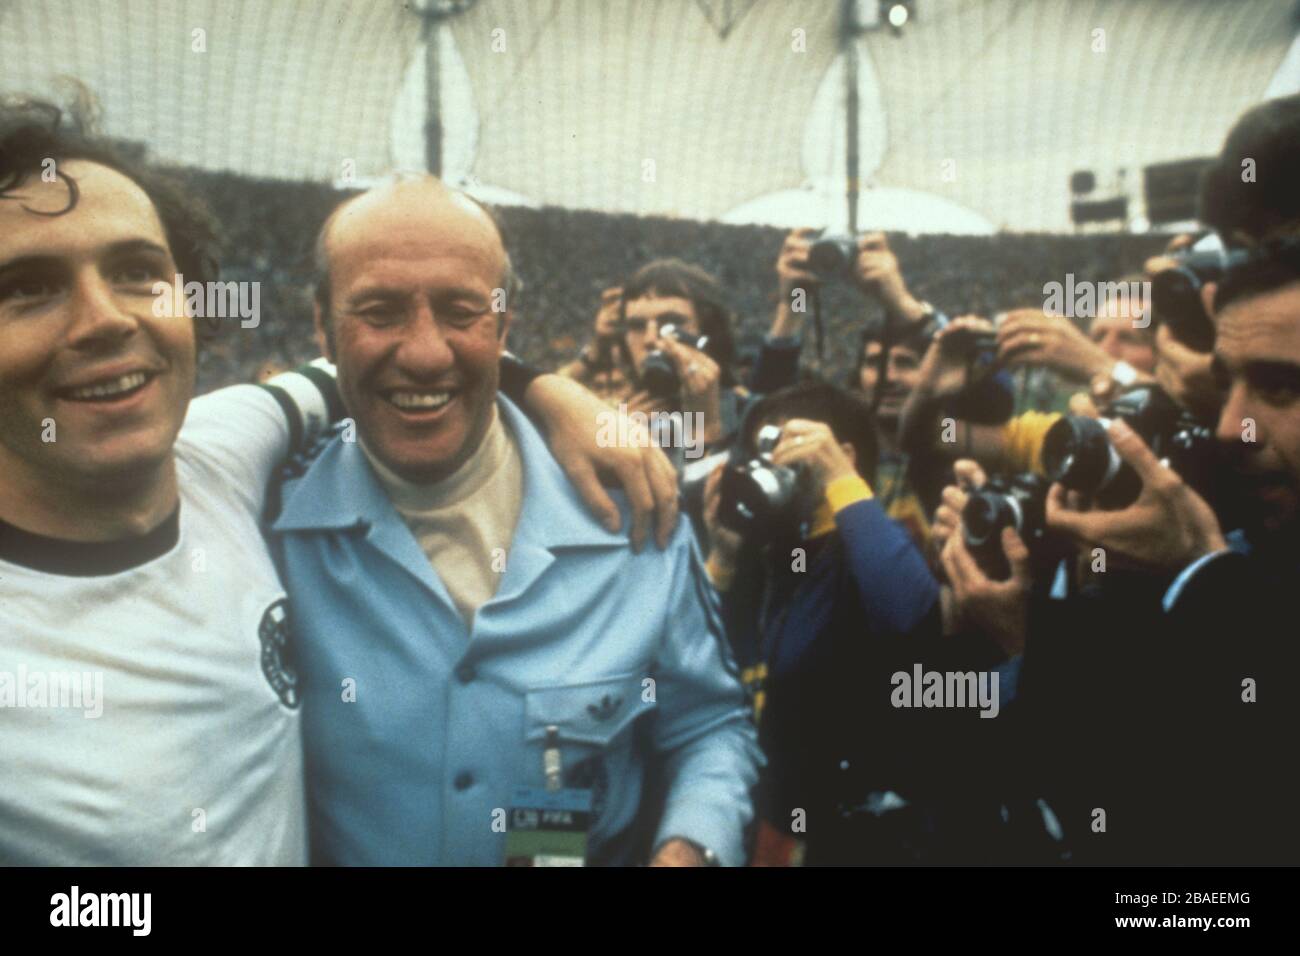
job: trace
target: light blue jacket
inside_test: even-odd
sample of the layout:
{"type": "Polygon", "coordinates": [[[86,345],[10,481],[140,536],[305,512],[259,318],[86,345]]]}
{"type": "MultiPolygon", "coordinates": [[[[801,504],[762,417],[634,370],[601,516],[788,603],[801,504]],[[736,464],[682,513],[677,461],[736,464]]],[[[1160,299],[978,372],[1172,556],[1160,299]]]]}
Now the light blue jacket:
{"type": "Polygon", "coordinates": [[[752,816],[751,794],[762,758],[690,522],[680,522],[666,551],[650,545],[634,555],[625,534],[609,533],[589,514],[533,426],[508,399],[498,405],[521,450],[525,478],[522,509],[497,595],[478,610],[470,632],[410,530],[390,503],[358,444],[333,439],[302,476],[284,484],[282,508],[270,531],[294,615],[314,861],[343,864],[498,865],[505,856],[502,829],[515,786],[545,787],[543,756],[548,725],[558,729],[565,785],[592,787],[595,806],[588,857],[591,863],[634,863],[633,824],[639,814],[651,813],[655,846],[671,836],[685,837],[713,850],[725,865],[743,863],[742,831],[752,816]],[[653,782],[664,788],[655,806],[641,805],[653,782]]]}

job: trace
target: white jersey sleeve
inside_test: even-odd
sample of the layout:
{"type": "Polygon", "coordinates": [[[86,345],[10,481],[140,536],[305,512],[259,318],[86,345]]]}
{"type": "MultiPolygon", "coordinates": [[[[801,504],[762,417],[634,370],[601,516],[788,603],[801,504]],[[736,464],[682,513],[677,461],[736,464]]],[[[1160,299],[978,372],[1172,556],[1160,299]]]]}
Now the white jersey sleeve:
{"type": "Polygon", "coordinates": [[[275,376],[263,385],[238,385],[220,389],[192,401],[178,439],[178,447],[186,458],[228,483],[230,488],[240,495],[254,512],[260,512],[267,484],[277,468],[293,454],[315,441],[342,412],[335,383],[333,366],[322,359],[310,365],[275,376]]]}

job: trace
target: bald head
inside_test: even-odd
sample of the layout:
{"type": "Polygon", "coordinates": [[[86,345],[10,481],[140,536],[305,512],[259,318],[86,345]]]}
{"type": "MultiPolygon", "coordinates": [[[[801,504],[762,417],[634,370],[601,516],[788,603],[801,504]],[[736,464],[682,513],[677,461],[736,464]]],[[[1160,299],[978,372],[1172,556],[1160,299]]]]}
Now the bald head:
{"type": "Polygon", "coordinates": [[[322,350],[337,366],[340,396],[368,452],[410,482],[437,482],[456,471],[480,445],[493,419],[499,379],[498,363],[512,319],[505,294],[510,266],[500,234],[489,213],[474,200],[430,177],[399,179],[348,201],[326,223],[318,245],[327,270],[328,299],[315,318],[322,350]]]}
{"type": "Polygon", "coordinates": [[[318,233],[315,249],[315,298],[327,328],[334,305],[338,270],[347,266],[361,250],[371,255],[378,249],[397,257],[410,257],[417,248],[424,253],[448,252],[489,270],[501,279],[496,287],[504,290],[507,307],[512,310],[520,284],[514,274],[500,227],[487,207],[460,190],[454,189],[431,175],[400,175],[391,181],[345,201],[332,212],[318,233]]]}

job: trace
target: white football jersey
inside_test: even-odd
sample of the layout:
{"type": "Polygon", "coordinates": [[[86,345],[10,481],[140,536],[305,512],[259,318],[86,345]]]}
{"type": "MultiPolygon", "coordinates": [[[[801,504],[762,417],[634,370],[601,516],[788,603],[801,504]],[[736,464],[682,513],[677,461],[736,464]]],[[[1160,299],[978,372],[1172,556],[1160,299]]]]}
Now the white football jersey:
{"type": "Polygon", "coordinates": [[[175,447],[180,502],[177,516],[144,539],[109,545],[73,545],[4,528],[0,567],[0,863],[73,865],[298,865],[307,859],[304,789],[298,698],[285,596],[259,528],[268,481],[298,440],[310,440],[328,421],[325,400],[306,377],[293,373],[275,380],[280,387],[234,386],[193,401],[175,447]]]}

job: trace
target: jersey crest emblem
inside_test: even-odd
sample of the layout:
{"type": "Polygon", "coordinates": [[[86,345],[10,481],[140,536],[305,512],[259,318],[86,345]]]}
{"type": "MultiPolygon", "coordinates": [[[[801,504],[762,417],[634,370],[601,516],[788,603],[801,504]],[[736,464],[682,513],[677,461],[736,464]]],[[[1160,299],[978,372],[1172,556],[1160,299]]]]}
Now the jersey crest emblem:
{"type": "Polygon", "coordinates": [[[300,703],[299,680],[291,642],[291,634],[287,600],[279,599],[266,609],[259,627],[262,670],[269,684],[286,707],[296,709],[300,703]]]}

